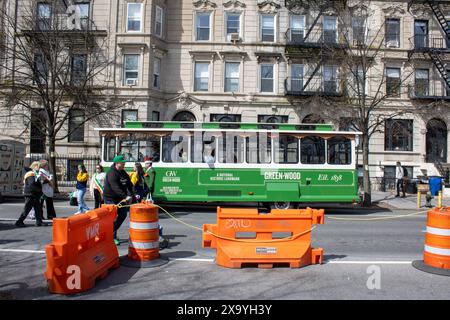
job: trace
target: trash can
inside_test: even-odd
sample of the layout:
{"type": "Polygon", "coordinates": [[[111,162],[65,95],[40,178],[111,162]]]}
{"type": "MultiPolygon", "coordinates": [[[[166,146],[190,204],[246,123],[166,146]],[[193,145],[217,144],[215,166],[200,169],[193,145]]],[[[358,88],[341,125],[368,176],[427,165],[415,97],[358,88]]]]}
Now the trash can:
{"type": "Polygon", "coordinates": [[[433,176],[434,177],[429,177],[429,181],[430,191],[432,196],[436,196],[438,193],[438,191],[441,191],[442,187],[442,179],[441,177],[433,176]]]}
{"type": "Polygon", "coordinates": [[[416,179],[410,179],[407,184],[406,191],[406,193],[411,194],[416,194],[417,192],[417,188],[418,180],[416,179]]]}

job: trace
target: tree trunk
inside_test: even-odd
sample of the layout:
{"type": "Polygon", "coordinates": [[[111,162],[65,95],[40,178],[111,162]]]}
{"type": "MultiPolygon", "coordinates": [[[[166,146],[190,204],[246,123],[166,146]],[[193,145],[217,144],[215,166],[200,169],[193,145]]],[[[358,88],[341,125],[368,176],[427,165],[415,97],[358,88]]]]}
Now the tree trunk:
{"type": "Polygon", "coordinates": [[[59,192],[58,187],[57,170],[56,166],[55,141],[55,137],[51,136],[49,136],[49,161],[50,173],[53,174],[53,185],[55,194],[59,192]]]}
{"type": "Polygon", "coordinates": [[[363,206],[367,207],[371,205],[371,186],[370,182],[369,165],[369,141],[368,136],[367,134],[363,134],[362,138],[363,156],[363,185],[364,189],[363,206]]]}

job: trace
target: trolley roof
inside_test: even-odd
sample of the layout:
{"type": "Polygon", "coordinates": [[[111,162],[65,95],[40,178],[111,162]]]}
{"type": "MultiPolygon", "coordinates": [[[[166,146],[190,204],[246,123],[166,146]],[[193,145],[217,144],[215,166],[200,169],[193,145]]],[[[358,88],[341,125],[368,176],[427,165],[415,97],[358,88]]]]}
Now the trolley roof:
{"type": "Polygon", "coordinates": [[[131,131],[135,132],[156,131],[178,131],[189,130],[212,131],[220,130],[221,131],[258,131],[265,130],[270,131],[291,132],[319,133],[334,134],[359,135],[363,134],[361,132],[347,131],[333,131],[333,124],[307,124],[303,123],[299,124],[283,123],[265,123],[219,122],[184,122],[162,121],[126,121],[123,128],[94,128],[98,131],[109,132],[127,132],[131,131]]]}

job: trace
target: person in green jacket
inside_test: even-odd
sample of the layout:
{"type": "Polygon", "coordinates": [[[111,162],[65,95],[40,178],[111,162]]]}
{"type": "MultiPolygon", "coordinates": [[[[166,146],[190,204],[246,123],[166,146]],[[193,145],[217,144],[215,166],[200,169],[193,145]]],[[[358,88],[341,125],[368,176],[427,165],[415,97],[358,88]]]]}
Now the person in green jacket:
{"type": "Polygon", "coordinates": [[[155,170],[152,166],[152,161],[148,160],[146,161],[145,162],[145,173],[144,175],[147,179],[147,185],[149,189],[149,194],[152,199],[153,199],[154,186],[155,176],[156,175],[155,170]]]}

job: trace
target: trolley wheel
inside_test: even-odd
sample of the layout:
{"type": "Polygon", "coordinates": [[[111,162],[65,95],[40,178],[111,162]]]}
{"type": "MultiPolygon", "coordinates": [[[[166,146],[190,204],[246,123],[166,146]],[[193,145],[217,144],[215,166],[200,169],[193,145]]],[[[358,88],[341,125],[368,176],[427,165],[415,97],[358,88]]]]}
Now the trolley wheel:
{"type": "Polygon", "coordinates": [[[271,209],[279,209],[283,210],[292,209],[296,209],[298,205],[297,203],[293,202],[274,202],[270,204],[271,209]]]}

